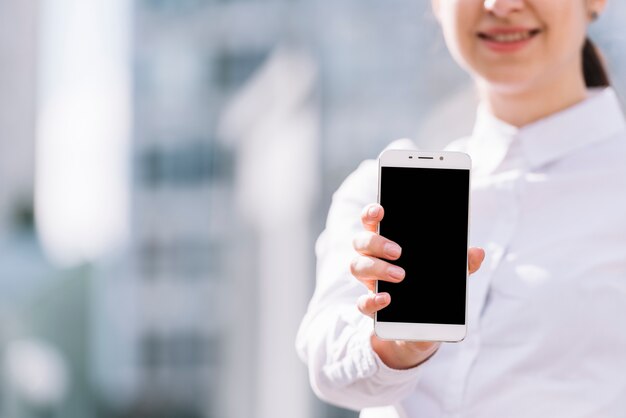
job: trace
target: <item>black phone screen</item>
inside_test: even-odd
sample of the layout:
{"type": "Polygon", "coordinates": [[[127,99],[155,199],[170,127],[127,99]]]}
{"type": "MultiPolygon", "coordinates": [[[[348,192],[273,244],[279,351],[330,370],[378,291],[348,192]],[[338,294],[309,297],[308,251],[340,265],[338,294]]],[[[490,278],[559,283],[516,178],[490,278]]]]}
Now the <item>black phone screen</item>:
{"type": "Polygon", "coordinates": [[[402,256],[393,263],[405,269],[406,277],[401,283],[378,282],[378,292],[388,292],[391,296],[391,304],[377,313],[377,321],[391,322],[442,324],[465,324],[466,284],[468,229],[469,169],[382,167],[380,174],[380,202],[385,212],[379,231],[381,235],[398,243],[402,248],[402,256]]]}

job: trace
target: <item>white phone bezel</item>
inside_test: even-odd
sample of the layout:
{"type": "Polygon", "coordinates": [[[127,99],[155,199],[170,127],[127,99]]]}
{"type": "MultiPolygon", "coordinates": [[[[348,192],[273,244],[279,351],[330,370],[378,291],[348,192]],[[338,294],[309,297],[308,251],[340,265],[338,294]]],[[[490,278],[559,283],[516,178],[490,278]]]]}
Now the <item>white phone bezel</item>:
{"type": "MultiPolygon", "coordinates": [[[[395,322],[382,322],[377,320],[377,313],[374,317],[374,331],[377,337],[387,340],[428,341],[455,342],[463,341],[467,333],[468,300],[467,296],[468,290],[467,286],[469,273],[466,268],[466,301],[465,324],[460,325],[454,324],[401,323],[395,322]]],[[[471,170],[471,159],[467,153],[449,151],[428,151],[389,149],[382,152],[379,157],[378,194],[378,201],[380,201],[380,173],[382,167],[432,168],[437,169],[460,169],[471,170]]],[[[468,190],[468,249],[469,247],[469,188],[468,190]]],[[[375,289],[378,293],[378,281],[375,289]]]]}

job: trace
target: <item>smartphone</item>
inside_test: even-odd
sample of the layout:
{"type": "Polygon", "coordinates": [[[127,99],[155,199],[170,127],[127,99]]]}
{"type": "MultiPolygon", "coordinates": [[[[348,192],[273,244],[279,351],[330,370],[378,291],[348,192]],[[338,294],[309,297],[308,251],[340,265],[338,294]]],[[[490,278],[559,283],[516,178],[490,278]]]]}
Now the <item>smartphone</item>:
{"type": "Polygon", "coordinates": [[[379,225],[379,234],[402,246],[402,254],[398,260],[387,260],[405,269],[405,279],[399,283],[377,281],[377,292],[388,292],[391,297],[391,303],[375,315],[374,329],[377,336],[383,339],[395,340],[456,342],[464,339],[466,334],[469,222],[471,158],[467,154],[459,152],[431,152],[389,149],[379,155],[379,179],[378,200],[384,209],[384,216],[379,225]]]}

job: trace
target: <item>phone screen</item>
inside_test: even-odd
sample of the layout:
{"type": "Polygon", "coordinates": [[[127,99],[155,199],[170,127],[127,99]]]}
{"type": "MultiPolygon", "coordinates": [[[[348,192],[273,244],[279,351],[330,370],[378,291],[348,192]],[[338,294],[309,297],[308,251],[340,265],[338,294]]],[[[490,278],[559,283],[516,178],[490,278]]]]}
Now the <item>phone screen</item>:
{"type": "Polygon", "coordinates": [[[379,231],[381,235],[398,243],[402,248],[402,256],[397,260],[391,262],[404,268],[406,273],[405,279],[400,283],[378,282],[378,292],[388,292],[391,296],[391,304],[377,313],[377,321],[392,322],[438,324],[465,324],[468,226],[469,170],[460,169],[383,167],[380,174],[380,202],[385,212],[379,231]]]}

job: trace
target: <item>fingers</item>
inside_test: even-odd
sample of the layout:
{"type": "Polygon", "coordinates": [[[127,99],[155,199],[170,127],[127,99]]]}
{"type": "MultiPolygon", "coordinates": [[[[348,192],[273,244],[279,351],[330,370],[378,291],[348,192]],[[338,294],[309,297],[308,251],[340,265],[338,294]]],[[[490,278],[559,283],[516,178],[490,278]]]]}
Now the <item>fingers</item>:
{"type": "Polygon", "coordinates": [[[366,295],[362,295],[357,301],[357,306],[360,312],[368,316],[372,316],[378,311],[382,309],[387,306],[390,302],[390,295],[387,293],[371,293],[366,295]]]}
{"type": "Polygon", "coordinates": [[[472,274],[476,272],[480,268],[483,261],[485,257],[485,251],[481,248],[473,247],[468,250],[468,265],[469,273],[472,274]]]}
{"type": "Polygon", "coordinates": [[[353,239],[353,247],[359,254],[392,260],[395,260],[399,258],[401,254],[401,247],[397,244],[390,240],[381,236],[374,232],[368,231],[362,231],[353,239]]]}
{"type": "Polygon", "coordinates": [[[380,280],[397,283],[403,280],[405,276],[405,272],[403,268],[392,264],[378,258],[359,255],[353,259],[350,267],[352,275],[367,286],[367,289],[374,290],[376,280],[380,280]]]}
{"type": "Polygon", "coordinates": [[[377,204],[370,204],[363,209],[361,215],[361,220],[364,227],[367,231],[374,232],[378,232],[378,225],[382,219],[384,215],[384,211],[381,205],[377,204]]]}

